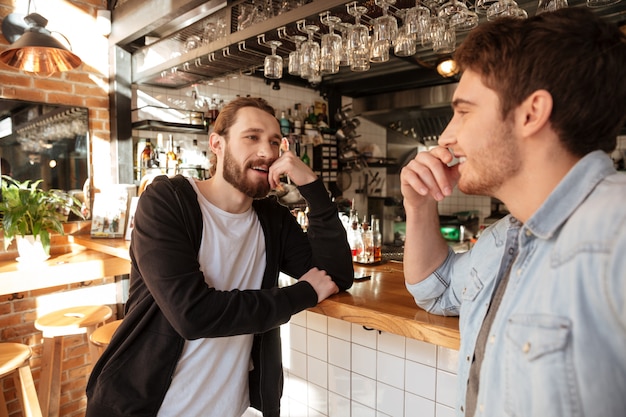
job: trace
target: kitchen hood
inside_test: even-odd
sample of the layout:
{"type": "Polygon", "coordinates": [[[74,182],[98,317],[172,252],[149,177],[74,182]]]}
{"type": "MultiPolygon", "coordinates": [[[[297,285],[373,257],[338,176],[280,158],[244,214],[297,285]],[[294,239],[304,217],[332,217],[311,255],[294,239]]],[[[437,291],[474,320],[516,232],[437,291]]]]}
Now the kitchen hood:
{"type": "Polygon", "coordinates": [[[392,92],[356,98],[352,102],[352,110],[354,114],[369,120],[387,129],[387,141],[394,143],[404,143],[414,146],[418,143],[424,143],[437,138],[452,117],[451,100],[458,83],[452,83],[443,85],[392,92]]]}

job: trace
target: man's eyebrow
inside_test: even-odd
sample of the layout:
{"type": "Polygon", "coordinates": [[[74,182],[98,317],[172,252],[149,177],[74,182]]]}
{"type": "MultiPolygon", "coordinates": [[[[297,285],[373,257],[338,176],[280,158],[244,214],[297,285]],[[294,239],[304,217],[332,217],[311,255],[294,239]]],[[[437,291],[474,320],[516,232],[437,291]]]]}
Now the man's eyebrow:
{"type": "Polygon", "coordinates": [[[475,105],[475,103],[469,100],[460,98],[459,98],[452,100],[452,108],[457,107],[464,104],[467,105],[475,105]]]}

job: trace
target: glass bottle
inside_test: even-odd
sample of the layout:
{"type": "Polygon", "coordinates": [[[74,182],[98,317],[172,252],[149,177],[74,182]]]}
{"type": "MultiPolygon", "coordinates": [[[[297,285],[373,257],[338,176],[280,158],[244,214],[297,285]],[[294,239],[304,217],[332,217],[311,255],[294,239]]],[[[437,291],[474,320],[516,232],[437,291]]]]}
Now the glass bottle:
{"type": "Polygon", "coordinates": [[[145,169],[150,168],[153,166],[151,164],[154,158],[154,148],[150,138],[146,138],[145,145],[142,151],[141,156],[141,168],[145,169]]]}
{"type": "Polygon", "coordinates": [[[279,119],[280,125],[281,133],[283,137],[287,137],[289,135],[290,131],[290,124],[285,114],[285,111],[282,111],[281,114],[280,121],[279,119]]]}
{"type": "Polygon", "coordinates": [[[372,224],[373,249],[373,261],[374,263],[382,261],[382,235],[380,231],[380,220],[373,215],[371,220],[372,224]]]}
{"type": "Polygon", "coordinates": [[[369,223],[364,219],[362,226],[361,238],[363,243],[363,250],[362,255],[359,262],[366,263],[373,263],[373,236],[372,231],[369,227],[369,223]]]}
{"type": "Polygon", "coordinates": [[[170,134],[169,137],[168,149],[167,153],[166,162],[166,173],[171,173],[168,171],[173,170],[172,174],[176,171],[178,160],[178,158],[174,150],[175,148],[174,149],[173,135],[170,134]]]}
{"type": "Polygon", "coordinates": [[[363,251],[363,243],[361,235],[361,231],[359,229],[358,213],[353,208],[350,212],[350,228],[347,235],[349,245],[351,250],[352,258],[353,262],[359,262],[361,255],[363,251]]]}
{"type": "Polygon", "coordinates": [[[303,155],[302,153],[301,159],[306,165],[310,167],[311,165],[310,157],[308,156],[307,151],[307,147],[306,145],[302,148],[304,148],[303,155]]]}

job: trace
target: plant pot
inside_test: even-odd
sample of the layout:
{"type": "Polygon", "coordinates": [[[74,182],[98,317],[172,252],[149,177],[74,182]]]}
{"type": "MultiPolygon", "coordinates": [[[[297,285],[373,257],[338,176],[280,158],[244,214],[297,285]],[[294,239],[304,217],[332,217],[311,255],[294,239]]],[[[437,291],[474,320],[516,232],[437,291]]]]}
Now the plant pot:
{"type": "Polygon", "coordinates": [[[42,263],[50,257],[43,247],[41,242],[38,236],[28,235],[26,236],[17,236],[16,238],[19,257],[15,259],[22,263],[42,263]]]}

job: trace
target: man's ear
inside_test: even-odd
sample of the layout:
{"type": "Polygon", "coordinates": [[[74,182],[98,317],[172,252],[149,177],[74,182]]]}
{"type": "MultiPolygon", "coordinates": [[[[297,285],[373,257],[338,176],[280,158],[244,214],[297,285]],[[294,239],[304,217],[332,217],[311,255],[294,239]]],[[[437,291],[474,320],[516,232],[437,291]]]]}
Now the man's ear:
{"type": "Polygon", "coordinates": [[[520,125],[524,136],[531,136],[543,129],[549,124],[553,106],[553,100],[551,94],[546,90],[537,90],[527,97],[518,108],[519,113],[518,113],[520,125]]]}
{"type": "Polygon", "coordinates": [[[221,155],[223,151],[225,141],[223,137],[214,132],[210,134],[209,139],[209,147],[212,152],[217,155],[221,155]]]}

